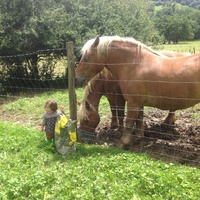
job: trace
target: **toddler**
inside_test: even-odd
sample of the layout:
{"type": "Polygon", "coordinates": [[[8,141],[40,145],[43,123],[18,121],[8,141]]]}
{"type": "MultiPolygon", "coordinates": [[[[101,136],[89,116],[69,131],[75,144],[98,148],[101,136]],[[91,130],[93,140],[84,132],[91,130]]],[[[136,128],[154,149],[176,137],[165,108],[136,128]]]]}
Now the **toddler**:
{"type": "MultiPolygon", "coordinates": [[[[41,132],[45,132],[46,136],[46,138],[49,143],[54,142],[55,134],[55,126],[57,118],[61,113],[59,110],[58,112],[58,106],[56,101],[54,100],[48,100],[45,104],[45,106],[44,107],[46,112],[45,113],[43,116],[43,120],[41,126],[41,132]]],[[[62,111],[62,109],[60,110],[62,111]]]]}

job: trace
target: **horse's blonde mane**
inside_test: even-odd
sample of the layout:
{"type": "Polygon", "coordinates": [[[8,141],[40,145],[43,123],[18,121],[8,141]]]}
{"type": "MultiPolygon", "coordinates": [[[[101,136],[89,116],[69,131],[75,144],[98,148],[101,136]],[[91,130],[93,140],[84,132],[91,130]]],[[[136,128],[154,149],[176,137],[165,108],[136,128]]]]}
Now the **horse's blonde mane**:
{"type": "Polygon", "coordinates": [[[84,90],[84,93],[83,100],[87,100],[87,97],[88,95],[91,91],[91,82],[90,80],[84,90]]]}
{"type": "MultiPolygon", "coordinates": [[[[101,55],[103,51],[104,52],[107,51],[110,45],[113,41],[124,42],[133,43],[131,44],[136,44],[139,48],[143,48],[146,49],[151,52],[162,57],[166,57],[165,56],[149,47],[139,41],[138,41],[133,38],[129,37],[111,36],[103,36],[101,37],[100,38],[100,42],[98,46],[97,47],[97,55],[101,55]]],[[[95,39],[91,39],[85,44],[81,50],[81,53],[84,54],[87,52],[90,53],[92,44],[94,43],[95,39]]]]}
{"type": "Polygon", "coordinates": [[[86,117],[87,117],[88,112],[85,106],[85,103],[83,99],[80,103],[80,106],[77,112],[77,115],[80,120],[82,120],[86,117]]]}
{"type": "Polygon", "coordinates": [[[82,120],[86,117],[87,119],[88,111],[85,106],[85,102],[87,99],[87,97],[89,93],[91,90],[90,81],[85,88],[84,91],[84,95],[83,99],[80,103],[80,106],[77,112],[77,115],[80,120],[82,120]]]}
{"type": "Polygon", "coordinates": [[[84,94],[83,99],[80,103],[80,106],[77,112],[77,115],[80,120],[83,120],[84,118],[88,118],[88,113],[90,112],[86,109],[85,102],[86,100],[90,105],[91,109],[95,112],[96,111],[95,107],[91,104],[89,103],[88,98],[87,99],[89,93],[90,93],[92,89],[91,90],[92,85],[92,81],[95,77],[96,79],[96,75],[87,85],[84,90],[84,94]]]}

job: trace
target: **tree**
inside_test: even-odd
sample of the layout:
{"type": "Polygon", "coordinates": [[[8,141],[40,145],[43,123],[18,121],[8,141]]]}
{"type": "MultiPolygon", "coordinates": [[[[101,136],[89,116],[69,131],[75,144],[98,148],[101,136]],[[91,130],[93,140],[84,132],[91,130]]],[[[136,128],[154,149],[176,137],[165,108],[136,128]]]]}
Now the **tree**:
{"type": "Polygon", "coordinates": [[[150,3],[144,0],[139,1],[135,0],[120,0],[116,1],[104,0],[101,1],[97,0],[77,0],[76,3],[78,10],[78,22],[82,21],[81,27],[85,26],[81,33],[83,37],[87,36],[89,32],[89,36],[95,37],[96,34],[105,35],[117,35],[129,37],[133,37],[144,42],[151,41],[152,37],[157,34],[155,30],[154,24],[151,20],[149,11],[150,7],[150,3]]]}
{"type": "Polygon", "coordinates": [[[164,35],[165,39],[169,42],[172,41],[177,44],[179,40],[192,39],[194,36],[193,21],[192,21],[187,13],[182,7],[178,7],[178,4],[170,2],[169,1],[162,9],[157,11],[154,17],[155,24],[161,35],[164,35]]]}
{"type": "Polygon", "coordinates": [[[66,41],[70,41],[74,42],[75,48],[74,50],[77,57],[83,44],[89,39],[96,37],[96,35],[116,35],[132,37],[143,42],[156,41],[158,37],[158,33],[155,29],[154,24],[151,20],[149,10],[151,5],[145,0],[138,1],[136,0],[120,0],[116,1],[112,0],[79,0],[75,1],[67,0],[50,0],[46,1],[36,0],[0,0],[0,63],[4,68],[4,76],[0,82],[2,82],[10,77],[37,79],[43,80],[47,78],[52,80],[53,76],[53,62],[57,57],[62,56],[66,53],[65,46],[66,41]],[[42,64],[42,66],[38,64],[41,60],[45,60],[42,64]]]}
{"type": "MultiPolygon", "coordinates": [[[[0,37],[1,41],[0,46],[0,60],[4,70],[4,74],[3,81],[11,77],[21,78],[21,84],[23,84],[23,78],[30,79],[39,79],[43,77],[51,79],[53,71],[52,69],[53,59],[50,58],[60,56],[66,50],[56,51],[53,50],[55,49],[63,47],[63,45],[59,35],[60,32],[60,28],[64,22],[63,19],[66,16],[65,7],[57,7],[57,4],[52,0],[47,1],[31,0],[1,0],[0,3],[0,37]],[[47,60],[48,57],[48,62],[43,62],[43,66],[39,66],[44,69],[39,70],[38,62],[42,60],[47,60]],[[45,49],[48,51],[43,51],[45,49]]],[[[24,80],[24,86],[26,81],[24,80]]],[[[18,84],[17,82],[12,84],[18,84]]]]}

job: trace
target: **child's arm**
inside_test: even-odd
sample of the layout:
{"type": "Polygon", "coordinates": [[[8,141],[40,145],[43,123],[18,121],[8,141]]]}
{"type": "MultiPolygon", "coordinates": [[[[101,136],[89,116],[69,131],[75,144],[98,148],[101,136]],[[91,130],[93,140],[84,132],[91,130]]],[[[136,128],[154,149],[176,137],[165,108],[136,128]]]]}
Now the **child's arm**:
{"type": "Polygon", "coordinates": [[[46,119],[43,115],[41,127],[40,131],[43,132],[44,132],[44,130],[46,122],[46,119]]]}
{"type": "Polygon", "coordinates": [[[64,107],[60,107],[61,112],[64,114],[65,114],[65,112],[64,107]]]}
{"type": "Polygon", "coordinates": [[[39,131],[44,132],[44,126],[41,126],[41,130],[39,131]]]}

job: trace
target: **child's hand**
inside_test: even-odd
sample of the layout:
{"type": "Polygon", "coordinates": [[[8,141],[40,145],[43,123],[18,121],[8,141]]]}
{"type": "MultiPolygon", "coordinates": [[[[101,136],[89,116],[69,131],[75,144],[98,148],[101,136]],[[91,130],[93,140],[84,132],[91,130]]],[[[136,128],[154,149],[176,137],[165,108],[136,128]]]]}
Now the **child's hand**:
{"type": "Polygon", "coordinates": [[[39,131],[44,132],[44,127],[41,127],[41,130],[39,131]]]}
{"type": "Polygon", "coordinates": [[[61,112],[64,112],[64,107],[60,107],[61,112]]]}

